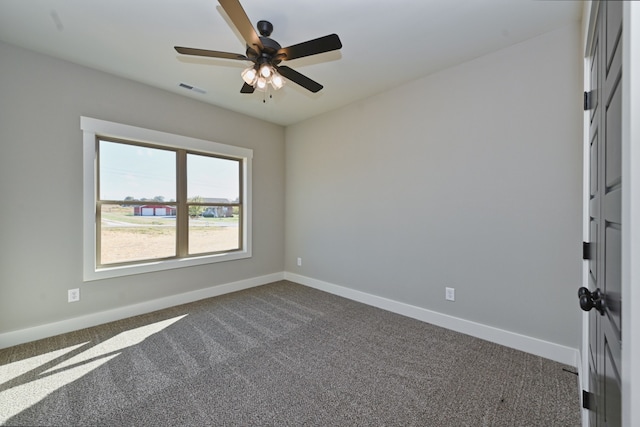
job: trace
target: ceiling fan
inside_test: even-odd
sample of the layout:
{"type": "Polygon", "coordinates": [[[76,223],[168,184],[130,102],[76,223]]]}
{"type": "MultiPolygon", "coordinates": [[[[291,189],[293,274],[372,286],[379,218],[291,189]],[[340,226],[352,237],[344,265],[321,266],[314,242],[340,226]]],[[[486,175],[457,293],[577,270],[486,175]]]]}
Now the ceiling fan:
{"type": "Polygon", "coordinates": [[[261,35],[257,34],[238,0],[218,0],[220,4],[238,30],[245,42],[247,47],[245,55],[240,54],[184,47],[175,46],[175,50],[180,54],[249,61],[254,63],[242,72],[242,77],[245,82],[241,89],[240,93],[252,93],[256,90],[263,91],[267,90],[270,84],[275,90],[281,88],[284,83],[283,77],[314,93],[320,91],[323,86],[304,75],[287,66],[279,66],[280,62],[318,54],[340,49],[342,44],[338,36],[333,34],[282,48],[279,43],[269,37],[274,28],[270,22],[262,20],[257,23],[257,28],[261,35]]]}

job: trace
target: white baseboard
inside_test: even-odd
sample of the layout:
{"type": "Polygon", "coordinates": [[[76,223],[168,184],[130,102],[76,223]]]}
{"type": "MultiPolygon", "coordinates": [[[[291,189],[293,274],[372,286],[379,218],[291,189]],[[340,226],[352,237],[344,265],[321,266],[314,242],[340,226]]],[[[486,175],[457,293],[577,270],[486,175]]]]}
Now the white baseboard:
{"type": "Polygon", "coordinates": [[[429,323],[522,351],[559,362],[579,369],[580,355],[578,349],[568,347],[531,337],[440,313],[408,304],[381,297],[289,272],[284,272],[284,279],[334,294],[359,302],[429,323]]]}
{"type": "Polygon", "coordinates": [[[56,322],[24,329],[0,334],[0,349],[85,328],[94,326],[179,305],[246,289],[282,280],[284,279],[284,272],[272,274],[229,283],[140,303],[56,322]]]}
{"type": "Polygon", "coordinates": [[[289,272],[280,272],[162,298],[92,314],[15,331],[0,334],[0,349],[118,320],[178,305],[242,290],[282,280],[288,280],[412,318],[543,357],[581,369],[580,352],[576,349],[470,321],[385,298],[289,272]]]}

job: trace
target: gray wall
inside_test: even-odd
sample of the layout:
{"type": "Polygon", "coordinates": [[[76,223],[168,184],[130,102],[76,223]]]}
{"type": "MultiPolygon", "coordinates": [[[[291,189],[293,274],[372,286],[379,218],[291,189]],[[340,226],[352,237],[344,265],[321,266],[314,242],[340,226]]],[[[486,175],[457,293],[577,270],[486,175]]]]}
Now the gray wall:
{"type": "Polygon", "coordinates": [[[5,44],[0,43],[0,333],[12,331],[259,276],[282,272],[284,247],[284,128],[153,88],[5,44]],[[82,150],[81,115],[253,149],[253,259],[85,283],[82,282],[82,150]],[[66,303],[69,288],[81,288],[81,301],[73,304],[66,303]]]}
{"type": "Polygon", "coordinates": [[[581,282],[582,125],[581,102],[582,68],[579,29],[577,24],[479,58],[286,129],[286,271],[578,349],[582,320],[575,293],[581,282]],[[456,288],[456,302],[444,301],[445,285],[456,288]],[[303,257],[303,266],[296,266],[296,257],[303,257]]]}
{"type": "Polygon", "coordinates": [[[578,349],[580,322],[575,293],[581,279],[581,62],[578,26],[559,30],[447,70],[286,129],[133,82],[0,43],[0,252],[0,333],[17,330],[285,270],[313,278],[578,349]],[[78,117],[82,115],[254,149],[254,212],[253,259],[87,283],[82,283],[82,148],[78,117]],[[66,303],[66,289],[81,287],[81,303],[66,303]],[[456,287],[456,303],[444,302],[444,286],[456,287]],[[303,267],[296,267],[296,257],[303,257],[303,267]]]}

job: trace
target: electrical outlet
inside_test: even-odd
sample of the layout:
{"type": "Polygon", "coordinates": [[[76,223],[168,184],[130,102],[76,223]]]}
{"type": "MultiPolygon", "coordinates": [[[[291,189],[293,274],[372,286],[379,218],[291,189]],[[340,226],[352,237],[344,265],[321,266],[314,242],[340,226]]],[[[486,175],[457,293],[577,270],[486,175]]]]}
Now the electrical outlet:
{"type": "Polygon", "coordinates": [[[299,257],[297,259],[297,266],[300,266],[298,267],[302,266],[302,259],[303,258],[299,257]]]}
{"type": "Polygon", "coordinates": [[[76,289],[69,289],[68,292],[68,302],[76,302],[80,300],[80,291],[77,287],[76,289]]]}
{"type": "Polygon", "coordinates": [[[446,287],[445,290],[445,299],[449,301],[455,301],[455,289],[450,287],[446,287]]]}

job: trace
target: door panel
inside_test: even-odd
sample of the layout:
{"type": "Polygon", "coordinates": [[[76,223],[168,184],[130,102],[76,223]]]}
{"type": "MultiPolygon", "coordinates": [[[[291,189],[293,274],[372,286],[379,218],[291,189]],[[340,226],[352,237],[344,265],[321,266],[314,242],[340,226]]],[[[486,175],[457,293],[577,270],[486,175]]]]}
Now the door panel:
{"type": "MultiPolygon", "coordinates": [[[[598,167],[599,152],[598,133],[596,129],[591,142],[590,155],[590,200],[589,204],[590,226],[590,232],[589,241],[591,245],[591,252],[597,255],[598,251],[598,235],[600,206],[599,205],[598,167]]],[[[597,279],[597,256],[591,255],[589,262],[590,284],[595,286],[597,279]]],[[[598,125],[592,125],[593,128],[598,125]]]]}
{"type": "Polygon", "coordinates": [[[607,227],[605,237],[605,284],[606,286],[604,290],[606,297],[605,303],[606,313],[613,327],[611,339],[614,337],[619,341],[621,338],[621,312],[620,308],[621,284],[621,231],[619,227],[612,225],[607,227]]]}
{"type": "Polygon", "coordinates": [[[590,194],[591,198],[596,197],[598,190],[598,176],[597,172],[598,156],[598,141],[597,139],[598,135],[596,132],[593,139],[592,139],[590,151],[590,169],[596,171],[590,175],[590,194]]]}
{"type": "Polygon", "coordinates": [[[598,105],[598,84],[597,86],[598,78],[598,73],[600,65],[599,62],[599,34],[596,33],[594,43],[594,48],[592,52],[591,73],[591,85],[590,85],[592,109],[591,114],[591,119],[592,123],[596,117],[596,113],[598,105]]]}
{"type": "Polygon", "coordinates": [[[606,54],[608,69],[613,60],[614,55],[616,54],[622,31],[622,1],[605,1],[606,7],[606,54]]]}
{"type": "Polygon", "coordinates": [[[609,191],[604,198],[603,209],[603,214],[605,221],[617,224],[621,224],[621,198],[622,194],[620,186],[617,189],[609,191]]]}
{"type": "Polygon", "coordinates": [[[619,347],[616,342],[612,347],[605,340],[604,356],[605,354],[603,378],[604,378],[603,385],[604,405],[603,411],[604,413],[605,426],[610,427],[617,426],[621,426],[621,409],[620,380],[620,376],[616,367],[620,365],[620,360],[616,361],[611,348],[619,347]]]}
{"type": "MultiPolygon", "coordinates": [[[[594,246],[597,244],[598,226],[598,222],[592,219],[590,226],[590,240],[591,244],[594,249],[594,252],[597,252],[597,246],[594,246]]],[[[598,265],[596,257],[592,257],[589,261],[590,283],[591,284],[595,285],[597,278],[597,267],[598,265]]]]}
{"type": "Polygon", "coordinates": [[[619,90],[620,84],[620,80],[616,80],[616,84],[613,88],[613,95],[609,104],[606,110],[606,155],[606,183],[607,187],[611,187],[619,183],[621,176],[621,91],[619,90]]]}

